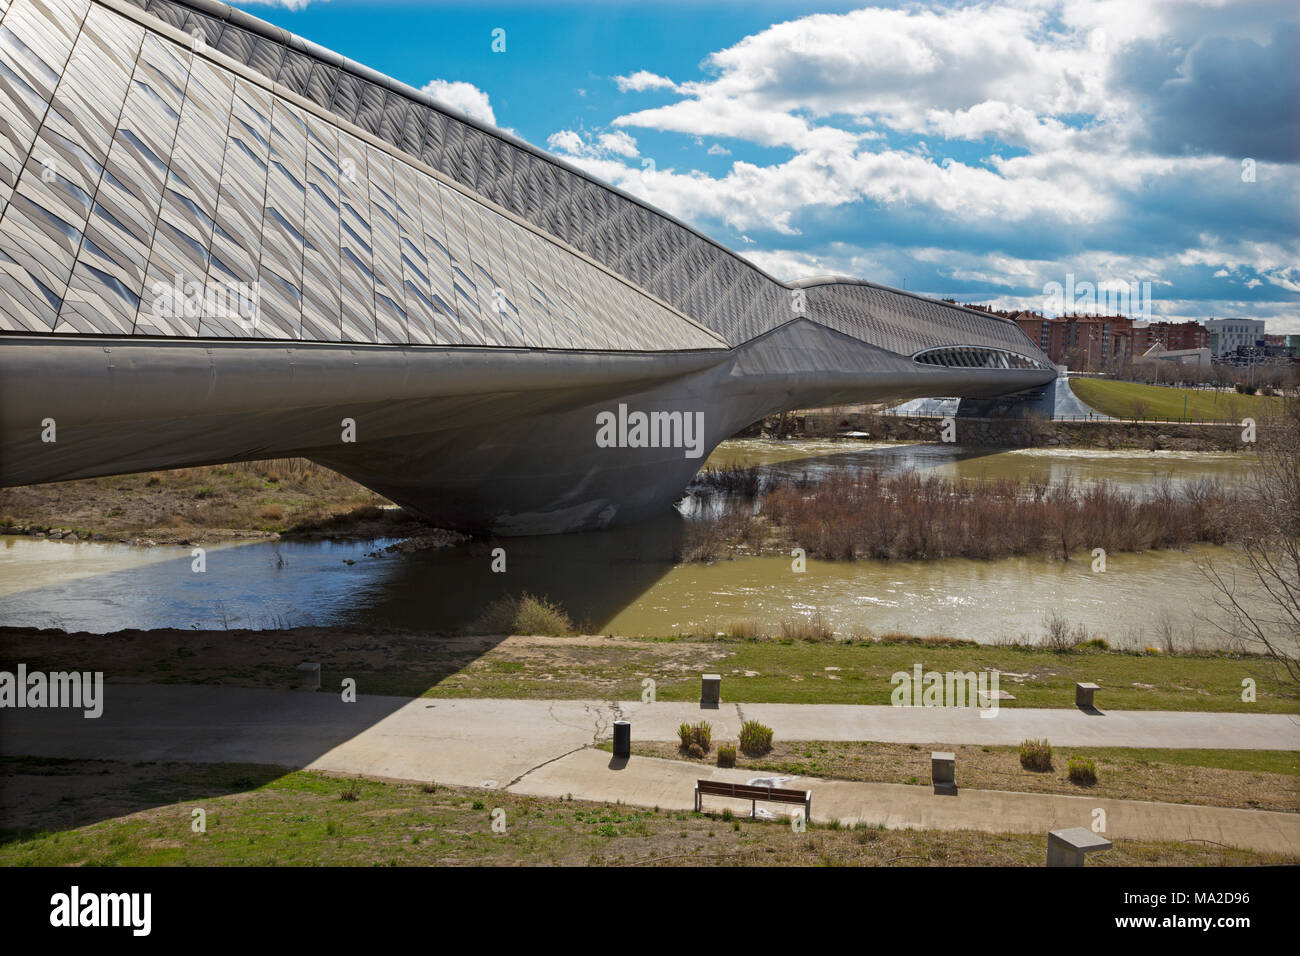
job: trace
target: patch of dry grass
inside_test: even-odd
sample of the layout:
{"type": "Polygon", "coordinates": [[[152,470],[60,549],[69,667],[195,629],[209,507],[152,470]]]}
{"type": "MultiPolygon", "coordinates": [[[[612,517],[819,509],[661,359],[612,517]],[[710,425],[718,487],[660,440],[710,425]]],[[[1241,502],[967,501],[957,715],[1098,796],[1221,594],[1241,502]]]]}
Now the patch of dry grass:
{"type": "MultiPolygon", "coordinates": [[[[1229,755],[1216,751],[1183,751],[1176,754],[1140,749],[1055,747],[1054,770],[1033,772],[1020,766],[1017,748],[940,743],[917,745],[872,742],[776,741],[771,752],[761,757],[738,756],[738,766],[784,774],[856,781],[929,785],[931,751],[945,751],[955,753],[957,786],[971,789],[1064,794],[1088,794],[1100,797],[1295,812],[1300,812],[1300,753],[1250,752],[1229,755]],[[1071,758],[1088,758],[1095,762],[1098,782],[1090,787],[1070,781],[1068,767],[1071,758]],[[1284,769],[1250,770],[1224,768],[1223,763],[1284,769]]],[[[635,742],[634,753],[648,756],[688,759],[670,744],[635,742]]]]}
{"type": "MultiPolygon", "coordinates": [[[[365,779],[233,765],[115,765],[108,762],[11,762],[6,768],[14,796],[26,799],[33,833],[6,833],[0,848],[0,865],[378,865],[869,866],[1043,866],[1047,836],[960,831],[859,829],[815,824],[797,836],[783,823],[577,801],[525,797],[506,792],[365,779]],[[90,822],[63,829],[58,815],[44,823],[31,798],[39,788],[46,804],[57,791],[72,792],[75,778],[86,775],[96,785],[81,788],[90,822]],[[93,795],[109,788],[124,773],[132,785],[109,806],[93,795]],[[190,808],[201,804],[207,812],[207,833],[190,831],[190,808]],[[491,831],[493,809],[505,810],[506,833],[491,831]],[[135,809],[122,813],[122,800],[135,801],[135,809]]],[[[1296,861],[1203,843],[1161,844],[1121,841],[1110,851],[1092,856],[1088,866],[1277,864],[1296,861]]]]}
{"type": "MultiPolygon", "coordinates": [[[[156,542],[203,541],[289,531],[299,525],[309,532],[332,526],[336,533],[347,531],[351,515],[373,518],[389,501],[341,475],[304,459],[287,459],[151,472],[0,489],[0,512],[15,526],[68,529],[113,540],[149,539],[156,542]]],[[[408,523],[413,519],[399,511],[388,508],[388,513],[408,523]]]]}

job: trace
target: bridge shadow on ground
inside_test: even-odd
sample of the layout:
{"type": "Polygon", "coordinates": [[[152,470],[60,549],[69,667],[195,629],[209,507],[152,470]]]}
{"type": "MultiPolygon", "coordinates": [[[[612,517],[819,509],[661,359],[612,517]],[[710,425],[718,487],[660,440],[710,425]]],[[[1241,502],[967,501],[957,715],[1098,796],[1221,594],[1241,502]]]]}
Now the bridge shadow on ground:
{"type": "MultiPolygon", "coordinates": [[[[7,595],[0,603],[0,619],[71,620],[191,619],[209,626],[96,631],[0,626],[0,671],[103,673],[104,716],[87,720],[79,709],[33,709],[0,711],[0,764],[6,780],[0,799],[0,843],[32,833],[78,827],[150,808],[255,789],[346,744],[477,662],[506,639],[502,634],[469,634],[503,600],[526,592],[571,609],[583,634],[616,615],[676,565],[689,523],[675,510],[658,520],[602,533],[477,541],[449,549],[375,554],[374,545],[326,548],[326,563],[312,564],[310,547],[252,545],[209,552],[207,572],[194,573],[188,556],[7,595]],[[226,628],[213,620],[238,618],[267,623],[301,617],[314,600],[333,623],[285,628],[226,628]],[[299,663],[320,664],[320,693],[284,693],[300,683],[299,663]],[[348,679],[356,681],[357,702],[340,707],[340,690],[348,679]],[[144,699],[130,693],[134,684],[154,685],[144,699]]],[[[452,696],[509,696],[510,674],[479,667],[452,696]]]]}
{"type": "MultiPolygon", "coordinates": [[[[509,697],[509,676],[476,669],[467,681],[463,675],[506,638],[469,633],[499,601],[527,592],[567,609],[581,633],[596,633],[677,566],[693,522],[674,510],[655,520],[606,532],[476,541],[455,547],[403,553],[352,542],[321,547],[284,541],[210,551],[207,573],[194,573],[188,556],[7,595],[0,602],[0,620],[96,621],[94,630],[0,626],[0,670],[103,672],[106,680],[106,717],[88,721],[77,711],[8,711],[0,719],[0,756],[7,781],[0,799],[0,842],[28,832],[78,827],[156,806],[254,789],[343,745],[458,674],[457,695],[509,697]],[[298,663],[319,662],[321,686],[309,709],[336,701],[346,678],[357,680],[358,703],[345,707],[329,706],[304,727],[300,693],[222,696],[219,708],[205,692],[215,687],[287,691],[299,681],[298,663]],[[115,684],[168,685],[144,713],[113,713],[115,684]],[[315,609],[328,623],[289,627],[229,627],[231,619],[268,624],[303,617],[315,609]],[[141,618],[196,623],[191,627],[111,630],[111,623],[141,618]],[[255,747],[260,763],[248,763],[250,733],[269,736],[255,747]]],[[[848,453],[803,455],[779,463],[782,473],[801,474],[848,466],[899,470],[917,465],[887,449],[865,447],[848,453]]],[[[941,461],[972,460],[995,450],[947,448],[941,461]]],[[[554,696],[567,696],[560,680],[554,696]]]]}

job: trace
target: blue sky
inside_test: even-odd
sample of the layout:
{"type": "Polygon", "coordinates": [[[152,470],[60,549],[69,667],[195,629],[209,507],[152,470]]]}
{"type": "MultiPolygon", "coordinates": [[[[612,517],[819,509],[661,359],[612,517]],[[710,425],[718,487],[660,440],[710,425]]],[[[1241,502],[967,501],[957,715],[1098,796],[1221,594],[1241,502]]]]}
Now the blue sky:
{"type": "Polygon", "coordinates": [[[1048,283],[1151,282],[1151,318],[1255,317],[1267,319],[1270,331],[1300,333],[1300,7],[1290,1],[1012,0],[977,3],[850,4],[573,2],[549,4],[362,3],[349,0],[241,4],[247,11],[430,93],[547,149],[696,226],[782,279],[828,273],[853,275],[925,293],[1012,308],[1042,308],[1048,283]],[[495,29],[505,30],[505,52],[492,52],[495,29]]]}

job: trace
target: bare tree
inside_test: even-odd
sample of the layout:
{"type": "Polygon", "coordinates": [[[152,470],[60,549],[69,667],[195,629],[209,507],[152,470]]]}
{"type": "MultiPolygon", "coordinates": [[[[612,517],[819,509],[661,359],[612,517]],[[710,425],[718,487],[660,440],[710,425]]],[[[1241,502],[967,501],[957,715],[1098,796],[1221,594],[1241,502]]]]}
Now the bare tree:
{"type": "Polygon", "coordinates": [[[1284,669],[1290,679],[1300,683],[1300,399],[1286,398],[1282,413],[1259,430],[1258,463],[1252,475],[1248,494],[1243,499],[1242,525],[1235,568],[1221,569],[1208,560],[1200,566],[1213,588],[1213,599],[1222,616],[1211,623],[1223,632],[1260,649],[1284,669]]]}

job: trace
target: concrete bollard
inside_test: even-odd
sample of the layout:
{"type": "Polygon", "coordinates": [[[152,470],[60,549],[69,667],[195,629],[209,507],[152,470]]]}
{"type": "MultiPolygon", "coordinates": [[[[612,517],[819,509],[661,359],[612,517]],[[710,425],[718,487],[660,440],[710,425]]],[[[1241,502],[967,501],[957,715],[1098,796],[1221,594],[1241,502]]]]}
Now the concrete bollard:
{"type": "Polygon", "coordinates": [[[1049,831],[1048,840],[1047,867],[1084,867],[1086,854],[1112,849],[1114,844],[1083,826],[1065,829],[1049,831]]]}
{"type": "Polygon", "coordinates": [[[1095,709],[1094,702],[1094,695],[1096,691],[1100,689],[1098,684],[1081,682],[1076,684],[1076,706],[1082,709],[1095,709]]]}
{"type": "Polygon", "coordinates": [[[320,688],[320,676],[321,664],[312,662],[302,662],[296,668],[298,680],[295,689],[314,692],[320,688]]]}
{"type": "Polygon", "coordinates": [[[717,707],[720,703],[720,690],[721,676],[717,674],[702,674],[701,707],[717,707]]]}
{"type": "Polygon", "coordinates": [[[617,759],[630,759],[630,721],[618,720],[613,723],[613,756],[617,759]]]}
{"type": "Polygon", "coordinates": [[[932,772],[932,780],[934,792],[954,795],[958,792],[955,781],[955,754],[948,752],[932,752],[931,756],[932,772]]]}

